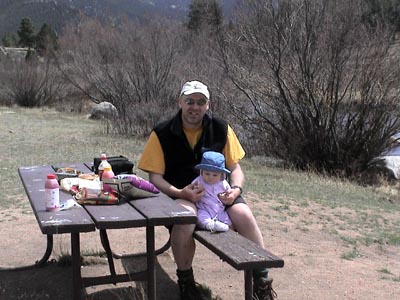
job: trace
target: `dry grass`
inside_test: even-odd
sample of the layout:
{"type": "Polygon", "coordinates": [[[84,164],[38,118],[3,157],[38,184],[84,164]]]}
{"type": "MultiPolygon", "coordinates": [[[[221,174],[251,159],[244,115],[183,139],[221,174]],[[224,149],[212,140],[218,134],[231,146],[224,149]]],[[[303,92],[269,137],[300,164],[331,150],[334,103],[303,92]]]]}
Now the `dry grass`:
{"type": "MultiPolygon", "coordinates": [[[[61,162],[90,161],[104,151],[110,155],[125,155],[137,163],[145,141],[130,137],[117,137],[104,134],[105,124],[100,121],[89,120],[83,115],[70,115],[46,109],[29,109],[0,107],[0,122],[3,137],[0,152],[0,159],[1,163],[0,174],[2,180],[0,185],[3,195],[0,207],[4,208],[29,206],[24,196],[24,192],[19,179],[17,169],[21,166],[45,164],[55,164],[61,162]]],[[[270,199],[279,200],[283,207],[289,207],[295,202],[296,206],[305,207],[311,201],[330,208],[349,208],[357,211],[356,217],[347,220],[351,226],[371,229],[364,232],[363,237],[365,241],[373,239],[383,243],[400,243],[399,235],[394,228],[399,225],[399,221],[395,219],[385,222],[379,222],[381,212],[395,212],[400,210],[400,204],[398,192],[398,185],[382,185],[378,187],[363,187],[344,180],[335,179],[308,172],[300,172],[271,166],[271,160],[247,159],[242,163],[246,174],[246,189],[262,196],[262,199],[270,199]],[[378,236],[371,235],[372,227],[378,236]]]]}
{"type": "MultiPolygon", "coordinates": [[[[70,115],[46,109],[26,109],[18,107],[0,107],[0,123],[3,137],[0,149],[0,174],[1,178],[0,187],[3,195],[0,208],[29,207],[17,171],[18,167],[23,166],[46,164],[55,164],[60,162],[91,161],[103,151],[111,155],[125,155],[137,163],[145,141],[131,137],[117,137],[108,135],[104,133],[106,127],[104,123],[87,119],[84,115],[70,115]]],[[[310,202],[315,202],[329,208],[347,208],[358,211],[355,216],[347,220],[347,226],[365,228],[362,235],[366,244],[373,240],[381,243],[400,244],[400,239],[397,230],[400,221],[396,219],[379,222],[386,219],[380,216],[380,212],[400,212],[400,204],[397,185],[382,185],[378,187],[363,187],[344,180],[333,179],[308,172],[299,172],[273,166],[272,160],[258,159],[244,159],[243,166],[246,176],[246,190],[251,191],[266,200],[271,199],[278,200],[282,205],[279,209],[289,208],[294,204],[299,207],[307,207],[310,202]]],[[[136,170],[140,175],[145,176],[140,170],[136,170]]]]}
{"type": "Polygon", "coordinates": [[[4,208],[13,207],[19,207],[29,205],[24,197],[20,197],[24,192],[17,172],[18,167],[25,166],[47,164],[54,164],[62,162],[91,161],[105,151],[108,155],[124,155],[136,162],[144,143],[133,138],[115,137],[109,136],[104,133],[104,124],[99,121],[88,120],[85,115],[70,115],[46,109],[25,109],[17,107],[0,107],[0,126],[2,133],[2,142],[0,148],[0,159],[1,163],[0,172],[1,181],[0,188],[5,196],[0,203],[0,207],[4,208]]]}
{"type": "MultiPolygon", "coordinates": [[[[257,195],[256,201],[276,201],[280,203],[273,208],[281,212],[280,217],[294,222],[298,216],[308,210],[309,218],[301,222],[298,226],[304,230],[315,225],[320,226],[326,231],[337,236],[347,244],[352,246],[373,244],[381,246],[390,245],[400,246],[400,234],[397,230],[400,226],[400,216],[399,183],[376,186],[370,186],[364,187],[342,179],[326,177],[310,172],[302,172],[272,167],[268,163],[264,164],[251,159],[244,162],[242,167],[246,174],[246,189],[257,195]]],[[[354,255],[357,251],[353,251],[349,256],[354,255]]]]}

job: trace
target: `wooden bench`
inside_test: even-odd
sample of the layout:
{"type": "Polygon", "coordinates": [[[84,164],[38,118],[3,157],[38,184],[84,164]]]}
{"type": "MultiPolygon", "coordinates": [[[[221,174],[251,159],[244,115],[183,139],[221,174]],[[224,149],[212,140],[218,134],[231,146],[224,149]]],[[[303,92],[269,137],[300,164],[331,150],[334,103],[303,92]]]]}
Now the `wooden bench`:
{"type": "Polygon", "coordinates": [[[220,257],[224,261],[231,265],[235,270],[244,271],[245,299],[249,300],[253,299],[253,277],[252,273],[253,269],[265,267],[270,268],[280,268],[284,266],[284,261],[280,258],[251,241],[240,235],[232,230],[228,230],[230,231],[224,232],[195,231],[194,236],[197,240],[210,250],[220,257]]]}

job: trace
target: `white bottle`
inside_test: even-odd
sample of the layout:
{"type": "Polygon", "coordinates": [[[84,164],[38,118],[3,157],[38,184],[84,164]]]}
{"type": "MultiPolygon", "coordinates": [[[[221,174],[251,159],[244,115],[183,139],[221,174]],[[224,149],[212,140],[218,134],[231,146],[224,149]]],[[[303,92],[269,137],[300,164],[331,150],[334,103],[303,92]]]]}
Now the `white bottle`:
{"type": "Polygon", "coordinates": [[[46,211],[57,211],[60,209],[59,190],[59,185],[55,174],[48,174],[45,183],[45,203],[46,211]]]}
{"type": "Polygon", "coordinates": [[[102,176],[103,176],[104,169],[106,166],[110,166],[110,167],[112,166],[108,163],[106,154],[105,153],[101,154],[101,161],[98,167],[98,173],[100,182],[102,180],[102,176]]]}

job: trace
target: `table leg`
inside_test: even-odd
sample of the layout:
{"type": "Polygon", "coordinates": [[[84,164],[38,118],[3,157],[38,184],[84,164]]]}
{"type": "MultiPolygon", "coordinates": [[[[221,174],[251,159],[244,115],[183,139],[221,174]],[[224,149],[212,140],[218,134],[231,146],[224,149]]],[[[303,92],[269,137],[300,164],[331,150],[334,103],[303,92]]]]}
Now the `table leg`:
{"type": "Polygon", "coordinates": [[[156,278],[155,269],[155,239],[154,226],[147,225],[146,230],[146,236],[147,264],[147,273],[148,279],[147,277],[148,287],[148,300],[154,300],[156,299],[156,295],[155,276],[156,278]]]}
{"type": "Polygon", "coordinates": [[[83,286],[82,281],[81,270],[80,249],[80,237],[79,233],[71,233],[71,247],[72,263],[72,267],[73,289],[73,300],[80,300],[82,295],[83,286]]]}
{"type": "Polygon", "coordinates": [[[252,300],[253,298],[253,281],[252,270],[245,270],[244,272],[245,290],[245,300],[252,300]]]}
{"type": "Polygon", "coordinates": [[[100,229],[100,239],[103,247],[106,252],[107,257],[110,271],[111,275],[114,276],[116,275],[115,267],[113,259],[112,252],[109,241],[107,233],[108,232],[104,229],[100,229]]]}

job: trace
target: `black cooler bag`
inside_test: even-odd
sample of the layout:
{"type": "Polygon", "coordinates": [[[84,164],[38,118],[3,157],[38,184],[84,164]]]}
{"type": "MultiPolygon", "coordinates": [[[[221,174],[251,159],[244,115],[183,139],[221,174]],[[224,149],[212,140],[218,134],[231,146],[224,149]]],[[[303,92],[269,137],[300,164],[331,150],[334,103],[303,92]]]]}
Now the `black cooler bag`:
{"type": "MultiPolygon", "coordinates": [[[[108,157],[107,158],[108,163],[110,164],[115,175],[124,174],[132,174],[134,165],[129,159],[121,155],[120,156],[116,156],[108,157]]],[[[94,158],[94,163],[92,169],[92,171],[96,174],[98,174],[98,167],[101,161],[100,157],[96,158],[94,158]]]]}

